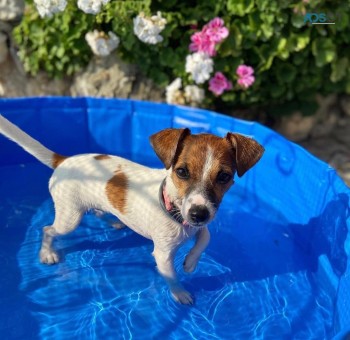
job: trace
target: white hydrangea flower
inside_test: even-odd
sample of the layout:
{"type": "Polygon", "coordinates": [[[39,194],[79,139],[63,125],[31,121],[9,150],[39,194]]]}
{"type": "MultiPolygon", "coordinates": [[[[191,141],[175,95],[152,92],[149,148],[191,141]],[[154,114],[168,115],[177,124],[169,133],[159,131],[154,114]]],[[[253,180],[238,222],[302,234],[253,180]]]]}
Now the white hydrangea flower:
{"type": "Polygon", "coordinates": [[[186,57],[186,72],[191,74],[193,79],[196,84],[201,84],[210,78],[210,75],[213,71],[213,60],[206,54],[202,52],[196,52],[186,57]]]}
{"type": "Polygon", "coordinates": [[[175,80],[166,87],[166,101],[167,103],[172,104],[178,103],[178,100],[180,96],[182,96],[180,89],[182,85],[182,82],[180,78],[176,78],[175,80]]]}
{"type": "Polygon", "coordinates": [[[34,0],[34,2],[41,17],[52,17],[53,14],[63,11],[66,8],[67,2],[66,0],[34,0]]]}
{"type": "Polygon", "coordinates": [[[78,0],[77,4],[80,9],[84,12],[90,14],[97,14],[100,12],[101,8],[102,5],[106,5],[110,0],[78,0]]]}
{"type": "Polygon", "coordinates": [[[92,31],[94,32],[88,32],[85,36],[85,38],[90,47],[95,55],[102,56],[108,56],[112,51],[118,47],[120,40],[118,36],[117,36],[112,32],[108,32],[107,36],[105,32],[100,32],[96,30],[92,31]]]}
{"type": "Polygon", "coordinates": [[[200,103],[204,100],[205,94],[203,89],[195,85],[187,85],[184,90],[185,90],[185,97],[188,102],[193,103],[200,103]]]}
{"type": "Polygon", "coordinates": [[[133,19],[134,27],[134,33],[142,42],[150,44],[156,44],[164,40],[160,33],[165,27],[166,23],[166,19],[161,17],[161,12],[157,12],[157,15],[150,17],[146,17],[142,11],[137,17],[133,19]]]}

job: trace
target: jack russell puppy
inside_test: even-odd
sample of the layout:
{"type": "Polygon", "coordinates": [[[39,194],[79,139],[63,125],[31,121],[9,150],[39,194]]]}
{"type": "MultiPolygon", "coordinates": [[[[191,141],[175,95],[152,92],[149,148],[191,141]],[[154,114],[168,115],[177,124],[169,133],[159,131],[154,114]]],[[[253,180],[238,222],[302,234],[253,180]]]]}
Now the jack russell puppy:
{"type": "Polygon", "coordinates": [[[153,253],[159,273],[164,277],[175,300],[182,304],[193,304],[193,298],[189,292],[185,290],[179,281],[174,266],[174,258],[177,251],[188,239],[195,237],[195,242],[193,247],[185,258],[183,266],[185,272],[193,272],[202,253],[209,243],[210,236],[207,226],[213,219],[224,195],[234,182],[235,172],[240,177],[258,162],[265,149],[255,141],[242,135],[230,132],[223,138],[208,134],[192,135],[189,129],[165,129],[151,136],[150,141],[155,152],[164,165],[166,169],[153,169],[116,156],[97,154],[86,154],[67,157],[51,151],[0,115],[0,132],[16,143],[43,163],[54,170],[49,182],[49,188],[55,207],[55,218],[52,225],[44,227],[40,255],[40,262],[47,264],[59,263],[59,257],[52,244],[56,236],[67,234],[77,228],[85,212],[95,209],[113,214],[123,223],[139,234],[153,241],[154,245],[153,253]]]}

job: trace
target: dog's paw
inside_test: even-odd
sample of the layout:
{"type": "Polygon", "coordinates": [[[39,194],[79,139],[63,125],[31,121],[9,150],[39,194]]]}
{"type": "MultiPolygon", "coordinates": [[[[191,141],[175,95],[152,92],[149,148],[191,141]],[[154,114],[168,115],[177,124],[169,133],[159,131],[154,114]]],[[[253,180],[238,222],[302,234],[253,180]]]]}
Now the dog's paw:
{"type": "Polygon", "coordinates": [[[189,305],[193,305],[194,301],[194,300],[191,294],[187,291],[182,288],[178,288],[174,289],[171,289],[171,294],[175,301],[181,304],[189,305]]]}
{"type": "Polygon", "coordinates": [[[59,258],[58,253],[51,249],[50,250],[46,249],[45,250],[41,250],[39,255],[40,257],[40,262],[46,264],[54,264],[59,262],[59,258]]]}
{"type": "Polygon", "coordinates": [[[189,253],[186,257],[184,263],[183,262],[183,267],[184,271],[188,273],[192,273],[195,269],[198,263],[199,259],[199,257],[197,257],[189,253]]]}

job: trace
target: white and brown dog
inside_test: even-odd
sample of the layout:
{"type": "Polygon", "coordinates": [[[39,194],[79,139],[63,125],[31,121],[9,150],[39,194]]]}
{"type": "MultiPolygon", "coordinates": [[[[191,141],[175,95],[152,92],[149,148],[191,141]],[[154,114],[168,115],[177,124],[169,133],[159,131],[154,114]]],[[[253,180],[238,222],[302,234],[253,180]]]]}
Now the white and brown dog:
{"type": "Polygon", "coordinates": [[[96,154],[86,154],[67,157],[54,153],[32,138],[6,119],[0,115],[0,132],[23,148],[54,171],[49,182],[49,187],[55,206],[55,217],[53,225],[44,227],[40,257],[41,263],[52,264],[59,262],[58,255],[52,245],[54,237],[71,232],[78,226],[85,212],[91,209],[96,209],[113,214],[123,223],[139,234],[152,240],[154,244],[153,254],[160,274],[166,279],[174,299],[183,304],[193,304],[192,295],[184,289],[178,280],[174,265],[174,257],[179,247],[190,238],[195,237],[195,244],[185,259],[183,267],[186,272],[194,271],[201,255],[208,244],[210,236],[207,226],[213,219],[225,193],[233,183],[235,172],[240,177],[260,159],[264,151],[263,147],[255,141],[239,134],[229,133],[223,138],[208,134],[191,135],[190,129],[165,129],[151,136],[150,141],[156,153],[165,166],[165,169],[153,169],[116,156],[96,154]]]}

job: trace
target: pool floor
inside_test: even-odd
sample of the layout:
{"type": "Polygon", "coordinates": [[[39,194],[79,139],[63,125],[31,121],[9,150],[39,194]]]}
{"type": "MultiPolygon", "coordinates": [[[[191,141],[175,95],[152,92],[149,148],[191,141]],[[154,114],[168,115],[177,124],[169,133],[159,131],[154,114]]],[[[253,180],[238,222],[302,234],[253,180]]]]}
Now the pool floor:
{"type": "Polygon", "coordinates": [[[111,226],[110,216],[98,217],[91,213],[86,214],[79,228],[71,234],[57,240],[55,245],[63,259],[61,263],[51,266],[40,264],[38,258],[42,227],[52,224],[54,214],[53,205],[47,187],[51,170],[40,164],[35,163],[0,168],[0,332],[5,339],[71,339],[75,337],[90,339],[301,339],[324,339],[332,336],[333,300],[318,284],[314,275],[315,259],[296,243],[290,225],[267,207],[259,212],[249,211],[240,206],[230,206],[226,200],[221,208],[216,220],[210,227],[212,239],[194,274],[187,275],[182,270],[182,262],[191,244],[185,245],[178,253],[176,264],[182,282],[195,296],[195,305],[191,307],[179,305],[172,300],[163,279],[158,275],[152,255],[152,243],[126,228],[118,230],[111,226]]]}

